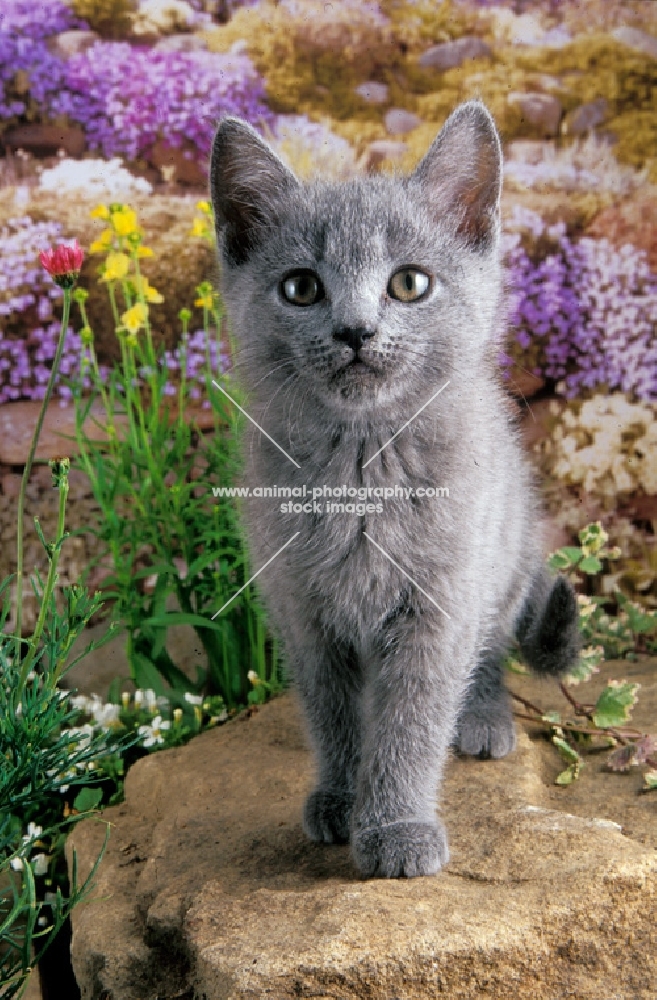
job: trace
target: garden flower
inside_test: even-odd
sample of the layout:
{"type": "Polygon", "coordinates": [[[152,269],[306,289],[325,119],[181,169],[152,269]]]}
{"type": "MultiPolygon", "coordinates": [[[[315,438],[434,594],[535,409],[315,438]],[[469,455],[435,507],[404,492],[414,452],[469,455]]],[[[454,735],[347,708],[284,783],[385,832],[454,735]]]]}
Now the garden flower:
{"type": "Polygon", "coordinates": [[[100,204],[92,210],[90,214],[92,218],[99,218],[103,220],[107,220],[110,218],[110,214],[109,210],[107,206],[103,204],[100,204]]]}
{"type": "Polygon", "coordinates": [[[130,259],[126,254],[119,252],[110,252],[107,257],[103,274],[101,280],[106,281],[122,280],[127,275],[130,264],[130,259]]]}
{"type": "Polygon", "coordinates": [[[63,288],[71,288],[78,278],[84,257],[84,253],[76,238],[71,245],[59,244],[53,248],[40,252],[39,259],[42,266],[59,286],[63,288]]]}
{"type": "Polygon", "coordinates": [[[163,297],[154,287],[150,285],[147,278],[140,276],[135,281],[135,285],[138,293],[141,293],[148,303],[160,303],[164,301],[163,297]]]}
{"type": "Polygon", "coordinates": [[[96,240],[91,243],[90,250],[90,254],[104,253],[111,247],[113,240],[113,232],[110,228],[104,230],[96,240]]]}
{"type": "Polygon", "coordinates": [[[148,309],[143,303],[139,302],[122,314],[121,319],[123,324],[130,334],[135,334],[144,326],[148,316],[148,309]]]}
{"type": "Polygon", "coordinates": [[[164,739],[162,732],[168,730],[171,725],[169,721],[165,721],[158,715],[152,721],[151,725],[143,725],[138,728],[139,735],[144,737],[142,744],[144,747],[148,747],[163,743],[164,739]]]}
{"type": "Polygon", "coordinates": [[[116,232],[119,236],[128,236],[139,232],[137,222],[137,216],[134,210],[126,206],[122,206],[113,212],[111,217],[114,228],[116,232]]]}

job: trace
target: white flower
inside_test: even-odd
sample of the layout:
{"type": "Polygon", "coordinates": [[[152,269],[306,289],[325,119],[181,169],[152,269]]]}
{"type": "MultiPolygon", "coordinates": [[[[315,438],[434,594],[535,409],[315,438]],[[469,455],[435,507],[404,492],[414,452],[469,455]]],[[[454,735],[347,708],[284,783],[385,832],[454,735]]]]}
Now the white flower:
{"type": "Polygon", "coordinates": [[[39,853],[30,860],[34,867],[34,874],[38,876],[47,874],[48,864],[49,859],[47,855],[43,853],[39,853]]]}
{"type": "Polygon", "coordinates": [[[185,699],[189,704],[201,706],[203,702],[203,696],[199,695],[194,695],[190,692],[186,692],[184,696],[185,699]]]}
{"type": "Polygon", "coordinates": [[[163,743],[164,739],[162,732],[168,730],[171,724],[169,721],[164,721],[158,714],[152,721],[151,725],[145,725],[138,728],[139,735],[143,737],[142,744],[145,747],[163,743]]]}

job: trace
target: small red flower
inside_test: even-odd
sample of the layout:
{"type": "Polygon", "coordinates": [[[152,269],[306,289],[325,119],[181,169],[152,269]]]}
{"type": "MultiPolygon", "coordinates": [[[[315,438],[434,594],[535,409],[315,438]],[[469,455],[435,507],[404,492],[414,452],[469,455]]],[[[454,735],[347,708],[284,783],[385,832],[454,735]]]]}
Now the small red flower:
{"type": "Polygon", "coordinates": [[[72,245],[59,244],[53,248],[40,252],[39,257],[40,263],[57,284],[63,288],[72,288],[78,277],[84,257],[84,252],[75,238],[72,245]]]}

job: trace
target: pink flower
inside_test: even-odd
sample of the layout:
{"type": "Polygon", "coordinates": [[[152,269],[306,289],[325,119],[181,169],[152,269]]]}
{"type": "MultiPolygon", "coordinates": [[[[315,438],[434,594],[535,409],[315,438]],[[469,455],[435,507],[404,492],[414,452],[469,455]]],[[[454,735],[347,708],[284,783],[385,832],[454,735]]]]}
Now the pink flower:
{"type": "Polygon", "coordinates": [[[72,245],[59,244],[55,247],[39,253],[39,259],[42,266],[59,286],[63,288],[71,288],[77,280],[84,257],[84,252],[75,238],[72,245]]]}

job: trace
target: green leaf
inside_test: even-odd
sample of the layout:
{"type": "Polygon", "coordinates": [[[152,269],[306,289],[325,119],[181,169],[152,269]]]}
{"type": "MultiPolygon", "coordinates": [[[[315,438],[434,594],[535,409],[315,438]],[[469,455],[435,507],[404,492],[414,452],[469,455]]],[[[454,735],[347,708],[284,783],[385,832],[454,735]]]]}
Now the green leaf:
{"type": "Polygon", "coordinates": [[[124,682],[121,677],[115,677],[110,684],[108,692],[108,696],[107,700],[109,704],[116,705],[121,705],[121,688],[124,682]]]}
{"type": "Polygon", "coordinates": [[[562,554],[569,559],[571,565],[577,565],[581,559],[583,554],[581,548],[576,546],[566,546],[559,549],[558,553],[562,554]]]}
{"type": "Polygon", "coordinates": [[[552,737],[552,741],[558,749],[563,758],[572,764],[581,765],[581,758],[577,751],[564,739],[561,737],[556,735],[552,737]]]}
{"type": "Polygon", "coordinates": [[[102,789],[98,788],[84,787],[78,794],[74,800],[73,807],[77,812],[85,812],[97,808],[102,799],[103,794],[102,789]]]}
{"type": "Polygon", "coordinates": [[[573,763],[565,770],[558,775],[555,779],[555,784],[563,786],[569,785],[579,777],[580,764],[573,763]]]}
{"type": "Polygon", "coordinates": [[[162,677],[156,666],[144,655],[138,652],[133,652],[131,665],[134,673],[134,682],[137,687],[143,690],[151,689],[155,691],[156,695],[161,695],[165,694],[165,688],[162,677]]]}
{"type": "Polygon", "coordinates": [[[622,681],[611,680],[599,697],[594,708],[593,717],[594,724],[601,728],[621,726],[631,717],[631,711],[637,700],[637,695],[640,685],[622,681]]]}
{"type": "Polygon", "coordinates": [[[548,557],[548,566],[553,570],[561,570],[570,568],[573,564],[573,562],[568,556],[563,553],[563,550],[559,550],[548,557]]]}
{"type": "Polygon", "coordinates": [[[586,556],[579,564],[578,569],[590,575],[600,572],[602,568],[602,564],[598,558],[594,556],[586,556]]]}
{"type": "Polygon", "coordinates": [[[183,612],[171,612],[146,619],[142,624],[150,626],[166,626],[187,624],[195,628],[207,628],[219,631],[223,631],[225,624],[223,620],[213,621],[211,618],[191,613],[183,612]]]}
{"type": "Polygon", "coordinates": [[[645,772],[643,776],[644,778],[644,783],[643,790],[646,791],[657,789],[657,770],[650,770],[652,771],[645,772]]]}
{"type": "Polygon", "coordinates": [[[547,711],[542,717],[543,721],[548,722],[552,724],[559,725],[561,721],[561,717],[559,712],[555,711],[547,711]]]}

